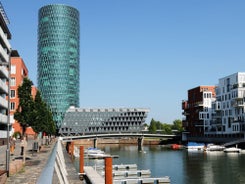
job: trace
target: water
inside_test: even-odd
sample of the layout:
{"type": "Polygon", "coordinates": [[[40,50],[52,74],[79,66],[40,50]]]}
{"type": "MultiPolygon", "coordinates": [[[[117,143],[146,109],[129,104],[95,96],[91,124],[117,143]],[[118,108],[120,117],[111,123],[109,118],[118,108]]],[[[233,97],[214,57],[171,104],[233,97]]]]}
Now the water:
{"type": "MultiPolygon", "coordinates": [[[[139,170],[150,169],[152,177],[157,177],[170,176],[171,180],[171,183],[176,184],[235,184],[245,183],[245,154],[216,152],[212,152],[208,153],[199,151],[193,152],[195,151],[180,150],[176,151],[167,149],[160,146],[144,146],[144,151],[139,152],[136,145],[106,145],[98,148],[103,149],[106,153],[110,153],[112,155],[119,155],[119,158],[113,159],[113,164],[137,164],[139,170]]],[[[86,160],[84,164],[91,165],[103,165],[103,160],[86,160]]]]}

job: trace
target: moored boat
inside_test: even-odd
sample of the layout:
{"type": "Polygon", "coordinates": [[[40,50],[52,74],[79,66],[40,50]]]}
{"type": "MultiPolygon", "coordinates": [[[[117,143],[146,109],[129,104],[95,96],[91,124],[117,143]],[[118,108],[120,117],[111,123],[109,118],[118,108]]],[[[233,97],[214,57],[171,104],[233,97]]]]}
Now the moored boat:
{"type": "Polygon", "coordinates": [[[186,147],[187,150],[190,151],[203,151],[204,149],[205,144],[203,143],[192,142],[188,142],[187,146],[186,147]]]}
{"type": "Polygon", "coordinates": [[[95,154],[105,154],[105,152],[97,148],[90,147],[88,148],[84,151],[84,154],[88,155],[95,154]]]}
{"type": "Polygon", "coordinates": [[[226,148],[224,146],[212,144],[208,144],[206,148],[205,146],[205,151],[222,151],[226,148]]]}
{"type": "Polygon", "coordinates": [[[240,153],[241,151],[241,149],[236,147],[228,147],[230,148],[225,148],[224,151],[226,153],[240,153]]]}

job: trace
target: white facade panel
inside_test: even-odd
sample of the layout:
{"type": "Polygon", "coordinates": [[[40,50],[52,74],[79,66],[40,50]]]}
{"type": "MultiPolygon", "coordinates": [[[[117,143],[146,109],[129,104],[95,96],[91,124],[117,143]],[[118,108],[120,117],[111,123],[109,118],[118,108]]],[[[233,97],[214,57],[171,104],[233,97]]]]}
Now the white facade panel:
{"type": "Polygon", "coordinates": [[[8,50],[10,50],[11,47],[6,35],[3,31],[1,27],[0,28],[0,36],[3,40],[8,50]]]}
{"type": "Polygon", "coordinates": [[[0,115],[0,123],[7,124],[7,115],[1,114],[0,115]]]}
{"type": "Polygon", "coordinates": [[[6,109],[8,108],[8,101],[4,98],[0,96],[0,106],[6,109]]]}
{"type": "Polygon", "coordinates": [[[1,130],[0,131],[0,138],[7,138],[7,131],[1,130]]]}
{"type": "Polygon", "coordinates": [[[4,49],[1,45],[0,43],[0,54],[4,59],[7,63],[9,59],[9,55],[7,53],[7,49],[4,49]]]}
{"type": "Polygon", "coordinates": [[[6,78],[8,78],[8,71],[6,67],[5,66],[1,66],[0,64],[0,71],[1,75],[5,77],[6,78]]]}
{"type": "Polygon", "coordinates": [[[1,80],[0,81],[0,89],[6,93],[7,95],[8,93],[8,87],[6,83],[1,80]]]}

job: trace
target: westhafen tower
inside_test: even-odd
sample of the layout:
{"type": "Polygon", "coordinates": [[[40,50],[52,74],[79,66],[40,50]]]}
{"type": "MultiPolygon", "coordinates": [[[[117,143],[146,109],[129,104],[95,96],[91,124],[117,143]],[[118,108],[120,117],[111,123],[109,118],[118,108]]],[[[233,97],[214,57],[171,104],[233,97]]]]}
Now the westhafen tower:
{"type": "Polygon", "coordinates": [[[38,52],[37,73],[38,88],[40,91],[43,99],[49,106],[53,114],[54,121],[56,122],[57,128],[59,128],[62,122],[66,110],[71,106],[79,107],[79,39],[80,35],[79,16],[78,10],[70,6],[59,4],[45,6],[39,9],[38,20],[38,52]]]}

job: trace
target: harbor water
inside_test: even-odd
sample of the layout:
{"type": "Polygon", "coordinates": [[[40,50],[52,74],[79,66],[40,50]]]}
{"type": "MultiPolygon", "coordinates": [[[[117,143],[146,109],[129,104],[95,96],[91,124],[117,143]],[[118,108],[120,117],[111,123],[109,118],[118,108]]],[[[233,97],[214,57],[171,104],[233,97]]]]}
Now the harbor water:
{"type": "MultiPolygon", "coordinates": [[[[151,169],[151,177],[158,177],[169,176],[172,184],[234,184],[239,184],[245,183],[245,153],[233,153],[213,152],[209,152],[180,150],[173,150],[167,149],[161,146],[144,146],[142,151],[138,151],[137,146],[133,145],[103,145],[98,147],[107,153],[113,155],[117,155],[120,157],[113,159],[113,164],[137,164],[139,170],[144,170],[151,169]]],[[[84,164],[93,166],[104,165],[103,160],[97,159],[86,159],[84,164]]],[[[77,168],[79,163],[75,163],[77,168]]]]}

